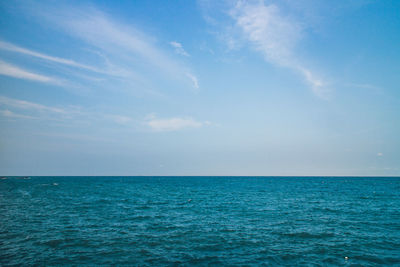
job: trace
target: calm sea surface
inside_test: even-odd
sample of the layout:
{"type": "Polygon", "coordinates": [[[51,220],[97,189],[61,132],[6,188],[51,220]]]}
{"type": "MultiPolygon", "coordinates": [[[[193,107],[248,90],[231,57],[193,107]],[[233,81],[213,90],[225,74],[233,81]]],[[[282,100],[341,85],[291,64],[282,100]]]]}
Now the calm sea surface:
{"type": "Polygon", "coordinates": [[[136,266],[209,265],[241,265],[245,266],[298,265],[324,266],[349,265],[371,266],[382,265],[400,265],[400,178],[302,177],[33,177],[26,179],[9,178],[0,180],[0,266],[19,265],[132,265],[136,266]]]}

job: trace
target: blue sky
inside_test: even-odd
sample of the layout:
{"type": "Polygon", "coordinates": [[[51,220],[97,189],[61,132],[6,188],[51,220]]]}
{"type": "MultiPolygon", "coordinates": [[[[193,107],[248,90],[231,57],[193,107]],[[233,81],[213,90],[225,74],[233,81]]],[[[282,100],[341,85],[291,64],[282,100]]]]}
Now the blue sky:
{"type": "Polygon", "coordinates": [[[179,1],[4,1],[0,2],[0,175],[400,175],[400,1],[351,0],[345,1],[299,0],[261,1],[179,1]]]}

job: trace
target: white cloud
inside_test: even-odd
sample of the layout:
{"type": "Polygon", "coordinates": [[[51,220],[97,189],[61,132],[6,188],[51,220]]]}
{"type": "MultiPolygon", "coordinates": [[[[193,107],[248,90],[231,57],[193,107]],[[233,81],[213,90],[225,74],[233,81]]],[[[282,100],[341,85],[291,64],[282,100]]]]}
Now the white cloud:
{"type": "Polygon", "coordinates": [[[18,114],[13,112],[9,110],[0,110],[0,115],[4,117],[11,118],[15,118],[32,119],[36,119],[35,117],[24,115],[18,114]]]}
{"type": "Polygon", "coordinates": [[[55,79],[50,77],[35,73],[29,71],[13,65],[0,60],[0,74],[2,75],[9,76],[14,78],[30,80],[39,82],[48,83],[58,83],[60,82],[55,79]]]}
{"type": "Polygon", "coordinates": [[[14,99],[2,96],[0,96],[0,105],[4,105],[16,108],[24,109],[28,109],[40,111],[48,111],[58,113],[65,113],[67,112],[63,109],[52,107],[47,106],[35,103],[22,100],[14,99]]]}
{"type": "Polygon", "coordinates": [[[99,49],[103,55],[107,55],[108,58],[112,58],[113,62],[118,62],[116,65],[125,70],[129,73],[131,69],[142,72],[152,66],[151,75],[153,77],[156,70],[166,78],[186,82],[188,82],[187,72],[192,72],[187,67],[156,46],[154,38],[144,33],[130,24],[129,25],[118,22],[95,8],[66,8],[64,9],[55,11],[51,14],[39,13],[56,24],[58,24],[70,34],[81,39],[90,45],[99,49]]]}
{"type": "Polygon", "coordinates": [[[236,24],[240,27],[248,40],[254,43],[255,48],[264,54],[267,60],[270,60],[276,63],[284,65],[291,63],[292,59],[292,50],[301,35],[301,29],[298,24],[281,15],[277,6],[273,5],[266,5],[263,3],[253,5],[246,2],[238,2],[234,9],[231,12],[232,17],[236,20],[236,24]]]}
{"type": "Polygon", "coordinates": [[[182,55],[187,57],[190,56],[184,49],[181,43],[173,41],[169,43],[171,44],[170,45],[175,48],[175,53],[182,55]]]}
{"type": "Polygon", "coordinates": [[[303,36],[302,24],[289,17],[282,15],[278,6],[271,4],[267,5],[262,1],[255,3],[244,1],[239,1],[230,12],[231,17],[235,20],[236,26],[241,30],[243,37],[251,43],[254,49],[262,53],[265,59],[269,62],[292,69],[301,74],[307,83],[309,83],[314,93],[319,96],[324,97],[328,91],[325,86],[325,83],[312,71],[301,63],[295,55],[295,48],[297,44],[303,36]]]}
{"type": "Polygon", "coordinates": [[[116,123],[123,125],[129,124],[134,120],[130,117],[121,115],[108,115],[107,117],[114,121],[116,123]]]}
{"type": "MultiPolygon", "coordinates": [[[[160,119],[155,117],[154,115],[150,115],[145,119],[146,123],[149,127],[155,131],[173,131],[180,130],[186,128],[197,128],[202,127],[205,123],[197,121],[190,117],[178,118],[180,117],[168,118],[160,119]]],[[[209,122],[206,123],[209,124],[209,122]]]]}
{"type": "MultiPolygon", "coordinates": [[[[42,59],[46,61],[84,70],[92,72],[92,74],[88,75],[81,71],[77,72],[70,69],[62,69],[63,74],[71,74],[78,78],[81,78],[91,82],[101,82],[106,80],[111,77],[106,77],[106,75],[116,78],[129,78],[129,80],[140,80],[134,72],[125,68],[116,65],[110,62],[107,57],[103,54],[97,51],[89,51],[98,56],[105,63],[104,66],[99,67],[95,67],[77,62],[73,60],[47,55],[42,53],[24,48],[11,43],[0,40],[0,49],[4,50],[18,53],[42,59]],[[96,76],[91,75],[94,73],[97,74],[101,74],[101,76],[95,75],[96,76]]],[[[57,83],[60,85],[68,85],[69,88],[74,87],[80,87],[75,82],[58,81],[57,83]]]]}
{"type": "Polygon", "coordinates": [[[101,71],[91,66],[86,66],[88,65],[81,64],[72,60],[56,57],[51,56],[34,51],[6,42],[0,40],[0,49],[19,53],[39,58],[57,63],[71,66],[85,69],[97,72],[101,71]]]}
{"type": "Polygon", "coordinates": [[[380,86],[372,85],[374,84],[362,83],[345,83],[344,86],[354,88],[358,88],[363,89],[367,92],[370,92],[378,94],[382,94],[384,89],[380,86]]]}
{"type": "Polygon", "coordinates": [[[186,73],[186,76],[189,77],[193,84],[193,87],[197,89],[199,88],[198,80],[197,77],[190,73],[186,73]]]}
{"type": "Polygon", "coordinates": [[[63,122],[68,122],[69,125],[74,124],[83,124],[87,125],[101,122],[104,123],[113,122],[122,125],[135,126],[135,122],[133,118],[127,116],[115,114],[109,114],[91,110],[76,106],[63,106],[62,108],[49,106],[23,100],[15,99],[3,96],[0,96],[0,107],[4,107],[5,109],[1,111],[0,115],[4,117],[26,119],[38,119],[44,121],[48,121],[60,123],[63,122]],[[21,112],[25,112],[22,116],[21,112]],[[17,109],[17,112],[13,111],[17,109]]]}
{"type": "Polygon", "coordinates": [[[301,67],[298,67],[298,69],[303,75],[305,79],[310,85],[313,92],[318,96],[322,98],[326,98],[329,93],[329,91],[326,87],[325,82],[323,81],[319,78],[315,77],[315,74],[314,74],[309,70],[305,68],[301,67]]]}
{"type": "MultiPolygon", "coordinates": [[[[33,50],[0,39],[0,49],[40,59],[46,63],[52,63],[52,71],[59,71],[58,76],[64,77],[61,84],[69,89],[74,88],[92,90],[92,88],[105,88],[112,84],[112,88],[120,88],[134,91],[139,90],[158,97],[164,93],[158,91],[172,86],[165,86],[166,82],[176,87],[185,88],[189,87],[198,88],[197,76],[195,80],[186,74],[190,72],[194,78],[193,71],[175,54],[158,45],[157,38],[133,25],[132,21],[124,22],[122,18],[108,15],[92,5],[61,3],[56,7],[43,2],[32,4],[27,3],[19,6],[27,15],[36,17],[39,22],[68,34],[77,41],[82,41],[79,45],[79,62],[68,58],[53,56],[38,50],[33,50]]],[[[29,76],[25,73],[24,77],[43,82],[53,79],[43,75],[29,76]]],[[[189,55],[178,42],[172,44],[184,55],[189,55]]],[[[8,70],[2,72],[12,73],[8,70]]],[[[17,75],[14,70],[14,77],[17,75]]]]}
{"type": "Polygon", "coordinates": [[[379,157],[384,155],[382,154],[384,153],[380,152],[376,154],[378,155],[376,156],[380,156],[379,157]]]}

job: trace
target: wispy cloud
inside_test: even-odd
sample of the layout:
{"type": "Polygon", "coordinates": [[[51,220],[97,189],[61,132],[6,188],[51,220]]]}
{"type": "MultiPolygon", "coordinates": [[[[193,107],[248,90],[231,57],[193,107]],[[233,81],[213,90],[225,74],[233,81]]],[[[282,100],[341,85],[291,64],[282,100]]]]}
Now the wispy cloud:
{"type": "Polygon", "coordinates": [[[65,114],[66,112],[64,109],[53,107],[43,105],[27,101],[10,98],[4,96],[0,96],[0,105],[3,105],[16,108],[23,109],[27,109],[39,111],[48,111],[52,112],[65,114]]]}
{"type": "Polygon", "coordinates": [[[106,117],[110,119],[116,123],[119,124],[123,125],[127,125],[132,124],[133,120],[131,117],[120,115],[107,115],[106,117]]]}
{"type": "Polygon", "coordinates": [[[57,107],[45,105],[28,101],[1,96],[0,97],[0,107],[4,108],[0,114],[0,116],[9,118],[30,119],[37,119],[43,121],[48,121],[60,123],[77,124],[87,124],[85,125],[100,123],[110,123],[135,127],[138,123],[131,117],[123,115],[106,113],[83,108],[79,106],[67,106],[57,107]]]}
{"type": "Polygon", "coordinates": [[[153,113],[148,115],[143,119],[135,119],[131,116],[98,112],[78,107],[64,106],[66,107],[54,107],[23,100],[0,96],[0,116],[11,119],[33,119],[48,123],[64,124],[69,126],[74,125],[103,125],[113,125],[117,124],[126,127],[126,129],[137,129],[144,125],[152,130],[156,132],[176,131],[188,128],[198,128],[212,124],[207,121],[198,121],[190,117],[157,118],[153,113]]]}
{"type": "Polygon", "coordinates": [[[197,77],[190,73],[186,73],[186,76],[189,77],[193,84],[193,87],[197,89],[199,88],[198,80],[197,77]]]}
{"type": "Polygon", "coordinates": [[[369,91],[376,93],[381,93],[383,92],[383,88],[382,87],[371,84],[365,83],[345,83],[344,86],[354,88],[366,89],[364,90],[369,91]]]}
{"type": "Polygon", "coordinates": [[[30,80],[38,82],[47,83],[59,84],[60,83],[57,79],[47,76],[35,73],[28,70],[23,69],[14,65],[7,63],[1,60],[0,61],[0,74],[2,75],[9,76],[14,78],[30,80]]]}
{"type": "Polygon", "coordinates": [[[209,122],[201,122],[197,121],[190,117],[185,117],[179,118],[181,117],[166,118],[160,119],[162,118],[158,118],[154,115],[150,115],[145,118],[145,124],[155,131],[175,131],[180,130],[186,128],[199,128],[206,124],[209,124],[209,122]]]}
{"type": "MultiPolygon", "coordinates": [[[[173,87],[198,89],[198,78],[193,70],[179,57],[159,44],[156,36],[141,30],[130,22],[126,23],[119,17],[115,17],[100,10],[92,5],[63,3],[56,7],[46,2],[31,4],[27,3],[19,5],[20,9],[31,17],[36,18],[39,22],[71,36],[76,41],[80,41],[79,50],[71,49],[71,55],[78,51],[79,60],[63,56],[51,55],[46,52],[29,48],[0,39],[0,50],[40,59],[34,64],[52,63],[51,72],[62,78],[56,79],[44,74],[35,73],[36,69],[29,71],[7,63],[1,63],[0,74],[25,79],[62,85],[68,89],[74,88],[83,89],[89,92],[93,88],[105,89],[112,88],[120,88],[144,92],[151,95],[162,96],[168,82],[173,87]]],[[[172,42],[178,52],[182,55],[189,55],[178,42],[172,42]]],[[[48,69],[48,65],[41,69],[48,69]]]]}
{"type": "Polygon", "coordinates": [[[305,79],[310,85],[313,92],[318,96],[322,98],[326,98],[329,94],[329,90],[326,85],[326,82],[325,82],[320,78],[316,76],[313,72],[306,68],[301,66],[297,66],[297,70],[303,75],[305,79]]]}
{"type": "Polygon", "coordinates": [[[291,69],[299,74],[310,87],[315,94],[321,97],[326,97],[328,92],[327,83],[313,70],[297,56],[296,50],[299,42],[305,36],[304,23],[286,14],[284,14],[277,4],[267,4],[263,1],[236,1],[231,7],[228,13],[230,24],[223,26],[225,30],[220,33],[219,38],[225,40],[225,42],[230,49],[237,49],[244,43],[249,43],[252,48],[262,54],[264,58],[267,62],[291,69]]]}
{"type": "Polygon", "coordinates": [[[175,53],[188,57],[190,56],[184,49],[181,43],[175,41],[171,41],[173,42],[170,42],[170,45],[174,48],[175,52],[175,53]]]}
{"type": "Polygon", "coordinates": [[[5,110],[0,110],[0,115],[4,117],[10,118],[27,119],[36,119],[35,117],[31,116],[18,114],[7,109],[5,110]]]}
{"type": "Polygon", "coordinates": [[[59,26],[71,35],[82,40],[91,46],[96,48],[112,62],[121,69],[127,70],[128,74],[132,70],[141,73],[148,73],[151,65],[151,76],[154,76],[155,71],[162,75],[166,79],[171,79],[191,84],[194,86],[191,79],[187,77],[186,72],[194,73],[187,66],[164,51],[156,45],[155,38],[143,32],[136,27],[119,22],[97,9],[84,7],[77,8],[71,7],[67,7],[62,9],[52,10],[52,12],[47,12],[37,11],[39,15],[59,26]]]}
{"type": "Polygon", "coordinates": [[[301,35],[301,28],[297,23],[286,18],[281,15],[278,7],[272,4],[270,5],[266,5],[262,2],[255,4],[251,4],[247,2],[238,2],[231,11],[231,15],[235,20],[236,24],[241,28],[246,38],[253,43],[255,48],[259,51],[263,53],[266,59],[282,65],[292,64],[293,59],[292,50],[301,35]]]}
{"type": "Polygon", "coordinates": [[[101,71],[91,66],[86,65],[76,62],[72,60],[52,56],[41,53],[21,47],[10,43],[6,42],[0,40],[0,49],[14,52],[23,54],[53,62],[57,63],[71,66],[85,69],[97,72],[101,71]]]}
{"type": "MultiPolygon", "coordinates": [[[[70,68],[62,68],[62,74],[67,75],[71,75],[74,77],[74,81],[67,81],[71,79],[71,77],[61,82],[57,80],[57,84],[75,88],[83,87],[76,82],[76,79],[80,80],[82,79],[91,82],[99,82],[117,78],[118,79],[124,79],[125,82],[134,80],[137,81],[142,80],[133,71],[123,67],[111,63],[105,55],[97,51],[89,51],[99,57],[104,64],[95,63],[99,66],[93,67],[95,66],[80,63],[74,60],[58,57],[56,57],[35,51],[4,41],[0,40],[0,49],[38,58],[48,62],[54,63],[65,66],[80,69],[78,72],[70,68]],[[89,71],[89,73],[82,72],[81,70],[89,71]],[[97,75],[101,73],[101,76],[97,75]]],[[[52,67],[53,72],[56,68],[52,67]]]]}
{"type": "Polygon", "coordinates": [[[301,63],[296,57],[294,52],[296,45],[301,38],[303,33],[301,24],[292,18],[282,15],[278,6],[271,4],[267,5],[262,1],[256,3],[252,3],[245,1],[239,1],[231,11],[230,15],[234,18],[237,25],[242,31],[245,38],[251,42],[256,50],[262,53],[267,61],[286,67],[290,68],[300,73],[311,86],[313,92],[319,96],[324,96],[327,90],[323,81],[312,71],[301,63]]]}

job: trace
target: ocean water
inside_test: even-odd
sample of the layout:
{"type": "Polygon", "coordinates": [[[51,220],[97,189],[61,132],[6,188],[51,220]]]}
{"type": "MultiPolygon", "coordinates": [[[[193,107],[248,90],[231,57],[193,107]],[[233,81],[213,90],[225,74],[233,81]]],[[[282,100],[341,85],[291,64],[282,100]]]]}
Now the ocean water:
{"type": "Polygon", "coordinates": [[[10,177],[0,180],[0,266],[41,265],[52,266],[73,265],[188,266],[281,266],[355,266],[400,265],[400,178],[334,177],[32,177],[28,179],[10,177]]]}

